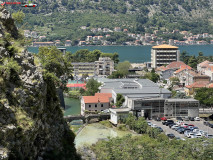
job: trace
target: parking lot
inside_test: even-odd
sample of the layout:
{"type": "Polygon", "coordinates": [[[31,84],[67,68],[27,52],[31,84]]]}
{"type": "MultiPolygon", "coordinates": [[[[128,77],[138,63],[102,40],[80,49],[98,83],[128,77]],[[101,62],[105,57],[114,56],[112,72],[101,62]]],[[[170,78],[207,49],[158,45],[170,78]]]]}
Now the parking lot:
{"type": "MultiPolygon", "coordinates": [[[[175,135],[176,137],[185,138],[187,138],[183,135],[185,134],[180,134],[176,131],[170,128],[169,127],[169,126],[164,125],[163,126],[162,121],[149,120],[152,124],[156,124],[157,126],[161,127],[166,135],[171,133],[175,135]]],[[[209,134],[213,135],[213,128],[210,128],[210,127],[203,124],[203,121],[183,121],[183,122],[188,124],[192,124],[199,128],[199,130],[202,130],[207,132],[207,134],[209,134]]],[[[173,121],[176,122],[176,120],[173,121]]]]}

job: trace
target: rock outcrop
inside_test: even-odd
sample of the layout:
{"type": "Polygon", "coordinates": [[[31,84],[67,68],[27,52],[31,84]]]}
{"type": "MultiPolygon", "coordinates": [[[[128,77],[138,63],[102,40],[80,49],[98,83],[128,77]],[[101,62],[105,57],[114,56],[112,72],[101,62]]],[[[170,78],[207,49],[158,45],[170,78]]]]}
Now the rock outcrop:
{"type": "Polygon", "coordinates": [[[78,159],[74,145],[74,134],[70,131],[69,127],[63,118],[63,114],[59,103],[59,99],[57,95],[55,86],[53,82],[49,80],[45,80],[42,74],[42,69],[34,64],[34,56],[26,51],[26,49],[17,48],[14,44],[21,39],[17,29],[14,24],[14,21],[9,13],[2,7],[0,10],[0,159],[40,159],[69,159],[73,160],[78,159]]]}

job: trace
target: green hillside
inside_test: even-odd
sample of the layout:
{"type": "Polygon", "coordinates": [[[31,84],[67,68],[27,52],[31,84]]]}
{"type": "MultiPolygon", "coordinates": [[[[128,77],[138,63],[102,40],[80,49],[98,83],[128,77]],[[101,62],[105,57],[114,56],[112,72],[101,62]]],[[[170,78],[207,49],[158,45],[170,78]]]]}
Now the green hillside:
{"type": "MultiPolygon", "coordinates": [[[[212,0],[139,0],[56,0],[52,1],[48,0],[41,0],[38,2],[38,7],[34,8],[22,8],[23,12],[26,14],[25,21],[26,22],[25,29],[37,30],[41,35],[46,35],[48,40],[53,40],[58,39],[62,40],[67,39],[77,40],[82,39],[88,35],[93,35],[89,28],[97,27],[113,29],[115,27],[127,28],[131,33],[137,33],[152,32],[157,29],[167,29],[171,31],[175,29],[190,31],[193,33],[205,33],[203,32],[213,33],[213,10],[212,12],[213,4],[212,0]],[[80,29],[80,26],[88,26],[87,30],[80,29]]],[[[12,11],[16,11],[21,8],[13,4],[12,11]]]]}

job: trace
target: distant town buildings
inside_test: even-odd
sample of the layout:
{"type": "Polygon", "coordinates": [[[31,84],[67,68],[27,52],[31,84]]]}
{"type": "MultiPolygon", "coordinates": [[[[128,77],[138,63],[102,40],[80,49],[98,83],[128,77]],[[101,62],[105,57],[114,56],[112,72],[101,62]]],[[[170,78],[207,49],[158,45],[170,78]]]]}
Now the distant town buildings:
{"type": "Polygon", "coordinates": [[[155,68],[163,65],[167,65],[172,62],[175,61],[179,61],[180,51],[179,52],[178,47],[169,45],[162,44],[164,45],[154,46],[152,47],[151,52],[151,61],[152,65],[151,63],[152,68],[155,68]]]}

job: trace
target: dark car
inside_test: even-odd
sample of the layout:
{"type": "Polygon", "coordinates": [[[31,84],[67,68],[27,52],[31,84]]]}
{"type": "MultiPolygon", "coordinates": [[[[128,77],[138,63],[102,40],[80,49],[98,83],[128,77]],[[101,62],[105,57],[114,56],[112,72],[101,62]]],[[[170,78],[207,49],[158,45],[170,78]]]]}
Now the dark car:
{"type": "Polygon", "coordinates": [[[173,124],[175,122],[172,120],[166,120],[168,121],[164,124],[167,126],[170,124],[173,124]]]}
{"type": "Polygon", "coordinates": [[[184,120],[180,117],[176,117],[176,120],[181,121],[182,121],[184,120]]]}
{"type": "Polygon", "coordinates": [[[179,130],[177,129],[185,128],[183,127],[179,126],[181,127],[176,128],[175,131],[179,130]]]}
{"type": "Polygon", "coordinates": [[[207,126],[209,126],[209,122],[208,121],[204,121],[203,124],[207,126]]]}
{"type": "Polygon", "coordinates": [[[177,131],[178,133],[183,134],[184,134],[185,128],[179,128],[177,131]]]}
{"type": "Polygon", "coordinates": [[[212,128],[213,128],[213,124],[209,123],[209,127],[212,128]]]}
{"type": "Polygon", "coordinates": [[[164,126],[167,122],[168,121],[163,121],[162,123],[164,126]]]}
{"type": "Polygon", "coordinates": [[[195,121],[194,120],[195,117],[189,117],[190,122],[191,121],[195,121]]]}
{"type": "Polygon", "coordinates": [[[167,134],[168,137],[172,139],[173,138],[175,138],[175,135],[173,134],[167,134]]]}
{"type": "Polygon", "coordinates": [[[170,129],[173,125],[176,125],[176,123],[172,123],[168,125],[170,129]]]}
{"type": "Polygon", "coordinates": [[[155,128],[159,129],[160,132],[163,132],[163,129],[161,127],[157,127],[155,128]]]}

